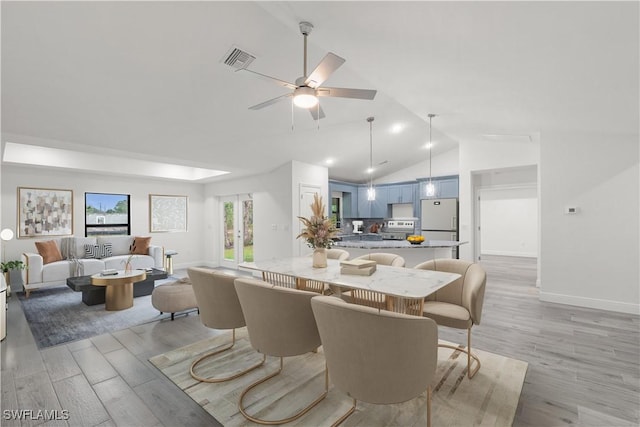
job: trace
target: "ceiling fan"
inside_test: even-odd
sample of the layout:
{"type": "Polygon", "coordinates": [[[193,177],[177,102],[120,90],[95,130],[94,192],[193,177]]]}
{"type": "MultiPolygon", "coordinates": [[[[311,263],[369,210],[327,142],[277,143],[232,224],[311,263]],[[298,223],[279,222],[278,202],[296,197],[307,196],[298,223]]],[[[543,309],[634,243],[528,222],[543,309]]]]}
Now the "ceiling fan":
{"type": "Polygon", "coordinates": [[[282,86],[292,89],[291,93],[285,94],[250,107],[251,110],[258,110],[288,98],[293,98],[293,102],[296,106],[308,109],[315,120],[325,118],[325,114],[319,104],[318,97],[335,97],[373,100],[376,94],[376,90],[345,88],[319,87],[323,82],[344,63],[344,59],[330,52],[325,56],[311,73],[307,75],[307,38],[314,26],[308,22],[300,22],[299,27],[304,39],[303,76],[296,79],[295,84],[244,68],[237,71],[245,71],[268,79],[282,86]]]}

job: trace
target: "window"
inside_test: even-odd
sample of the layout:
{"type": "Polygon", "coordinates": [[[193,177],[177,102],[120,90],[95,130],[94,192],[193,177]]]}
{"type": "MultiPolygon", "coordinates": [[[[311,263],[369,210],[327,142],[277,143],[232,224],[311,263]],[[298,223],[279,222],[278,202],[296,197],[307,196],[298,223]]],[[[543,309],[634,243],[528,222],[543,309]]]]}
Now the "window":
{"type": "Polygon", "coordinates": [[[90,193],[85,193],[85,236],[110,235],[130,235],[130,195],[126,194],[90,193]]]}

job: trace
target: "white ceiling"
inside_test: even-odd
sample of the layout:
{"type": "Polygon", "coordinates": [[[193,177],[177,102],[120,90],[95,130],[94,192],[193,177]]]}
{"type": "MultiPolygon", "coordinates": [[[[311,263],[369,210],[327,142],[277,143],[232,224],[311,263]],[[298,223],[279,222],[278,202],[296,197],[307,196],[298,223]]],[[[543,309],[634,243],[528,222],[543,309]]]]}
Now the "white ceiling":
{"type": "Polygon", "coordinates": [[[331,178],[365,182],[369,156],[369,128],[366,118],[373,115],[374,164],[387,160],[375,173],[383,176],[424,159],[428,136],[427,113],[436,113],[433,136],[435,153],[451,149],[461,140],[474,141],[500,135],[543,137],[545,132],[638,133],[639,55],[638,2],[623,2],[111,2],[2,2],[2,140],[93,152],[126,152],[132,157],[232,172],[216,179],[229,179],[266,172],[292,159],[320,165],[329,156],[337,161],[328,171],[331,178]],[[325,85],[379,90],[374,101],[321,98],[326,117],[317,125],[306,111],[295,109],[293,132],[290,102],[283,102],[255,112],[247,107],[288,92],[286,88],[234,71],[220,62],[230,47],[236,46],[257,56],[250,69],[292,82],[302,74],[302,41],[297,22],[307,19],[316,27],[309,37],[309,66],[311,70],[328,51],[347,59],[325,85]],[[393,123],[404,123],[404,131],[395,135],[389,131],[393,123]]]}

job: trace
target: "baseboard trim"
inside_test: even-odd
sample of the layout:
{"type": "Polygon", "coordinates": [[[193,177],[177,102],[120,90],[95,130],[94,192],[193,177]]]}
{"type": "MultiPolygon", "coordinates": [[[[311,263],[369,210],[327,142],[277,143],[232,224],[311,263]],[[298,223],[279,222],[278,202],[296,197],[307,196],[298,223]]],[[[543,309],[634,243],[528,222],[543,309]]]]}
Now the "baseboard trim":
{"type": "Polygon", "coordinates": [[[481,251],[482,255],[508,256],[517,257],[536,258],[538,254],[534,253],[521,252],[499,251],[487,250],[483,250],[481,251]]]}
{"type": "Polygon", "coordinates": [[[592,308],[629,314],[640,315],[640,304],[635,304],[616,301],[599,299],[552,293],[540,291],[539,296],[540,301],[564,304],[582,307],[592,308]]]}

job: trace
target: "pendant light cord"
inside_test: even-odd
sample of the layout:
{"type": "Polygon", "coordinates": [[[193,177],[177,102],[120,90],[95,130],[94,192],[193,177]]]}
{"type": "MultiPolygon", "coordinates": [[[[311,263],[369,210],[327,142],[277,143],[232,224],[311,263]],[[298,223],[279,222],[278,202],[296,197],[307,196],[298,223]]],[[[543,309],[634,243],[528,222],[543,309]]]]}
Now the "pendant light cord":
{"type": "Polygon", "coordinates": [[[429,116],[429,182],[433,181],[432,180],[432,119],[433,115],[431,113],[429,116]]]}
{"type": "Polygon", "coordinates": [[[370,169],[369,167],[370,173],[370,188],[373,188],[373,169],[372,164],[373,166],[372,157],[373,146],[372,143],[372,123],[374,119],[374,117],[370,117],[366,119],[369,122],[370,126],[370,169]]]}

